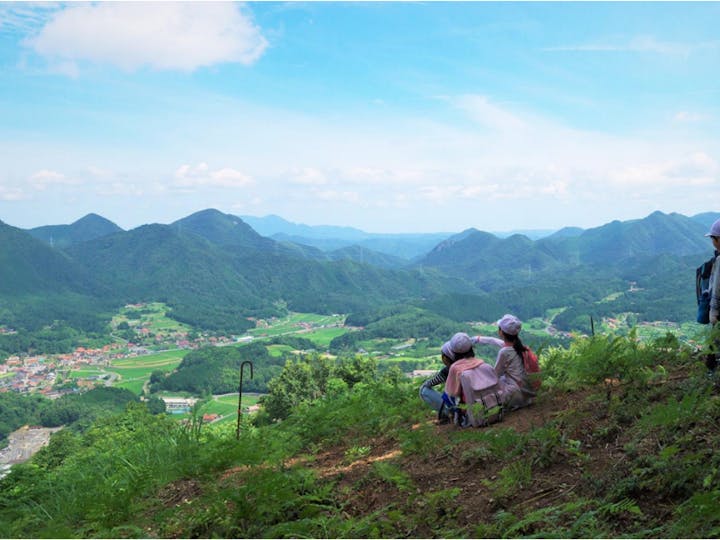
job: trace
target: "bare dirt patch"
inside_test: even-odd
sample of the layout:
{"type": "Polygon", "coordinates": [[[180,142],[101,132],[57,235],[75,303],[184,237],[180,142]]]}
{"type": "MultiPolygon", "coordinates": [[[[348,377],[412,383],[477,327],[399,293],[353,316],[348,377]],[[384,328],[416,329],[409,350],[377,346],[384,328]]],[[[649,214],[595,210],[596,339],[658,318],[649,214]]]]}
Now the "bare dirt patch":
{"type": "Polygon", "coordinates": [[[166,485],[159,491],[157,497],[161,502],[163,506],[167,508],[180,506],[183,504],[187,504],[202,494],[202,489],[200,484],[197,480],[191,479],[181,479],[166,485]]]}

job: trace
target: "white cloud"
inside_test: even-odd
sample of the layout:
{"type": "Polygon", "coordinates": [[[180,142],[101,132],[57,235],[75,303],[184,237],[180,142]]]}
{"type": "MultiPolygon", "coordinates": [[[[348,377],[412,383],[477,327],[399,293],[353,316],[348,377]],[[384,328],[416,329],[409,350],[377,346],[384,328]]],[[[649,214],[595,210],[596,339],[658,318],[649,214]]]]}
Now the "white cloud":
{"type": "Polygon", "coordinates": [[[686,111],[679,111],[673,115],[673,120],[679,123],[688,123],[701,122],[710,118],[706,115],[698,113],[686,111]]]}
{"type": "Polygon", "coordinates": [[[427,171],[412,169],[406,167],[390,168],[368,167],[350,167],[345,169],[341,169],[338,174],[346,183],[353,183],[363,185],[383,185],[390,184],[394,185],[413,184],[421,183],[427,179],[427,171]]]}
{"type": "Polygon", "coordinates": [[[140,186],[133,183],[129,183],[117,181],[99,185],[95,190],[98,195],[114,197],[121,196],[126,196],[139,197],[145,195],[145,190],[140,186]]]}
{"type": "Polygon", "coordinates": [[[641,164],[628,167],[614,172],[608,179],[613,183],[632,189],[641,188],[655,190],[678,186],[688,187],[709,186],[720,183],[720,163],[703,152],[696,152],[678,159],[665,160],[658,162],[641,164]]]}
{"type": "Polygon", "coordinates": [[[316,168],[306,167],[299,169],[295,169],[289,172],[288,175],[290,182],[303,185],[324,185],[329,183],[326,173],[316,168]]]}
{"type": "Polygon", "coordinates": [[[17,201],[22,200],[28,198],[26,194],[22,190],[18,188],[10,188],[0,185],[0,200],[5,201],[17,201]]]}
{"type": "Polygon", "coordinates": [[[79,185],[83,183],[82,181],[77,179],[68,177],[62,173],[55,171],[43,169],[30,176],[29,181],[34,188],[38,190],[44,190],[50,186],[57,185],[69,186],[70,185],[79,185]]]}
{"type": "Polygon", "coordinates": [[[113,173],[109,170],[99,167],[91,165],[86,168],[87,173],[92,177],[99,180],[106,179],[111,177],[113,173]]]}
{"type": "Polygon", "coordinates": [[[361,200],[360,193],[353,191],[321,190],[323,191],[316,191],[315,195],[320,199],[327,202],[334,202],[357,203],[361,200]]]}
{"type": "Polygon", "coordinates": [[[479,124],[496,131],[504,132],[513,131],[524,130],[528,127],[526,121],[519,116],[502,107],[492,103],[486,96],[478,95],[464,95],[449,99],[453,105],[462,110],[472,119],[479,124]]]}
{"type": "Polygon", "coordinates": [[[0,32],[11,31],[17,31],[21,33],[29,33],[35,28],[44,24],[58,8],[59,4],[51,2],[4,2],[0,4],[0,32]]]}
{"type": "Polygon", "coordinates": [[[95,4],[71,4],[55,13],[36,35],[27,39],[25,43],[37,53],[62,66],[62,73],[76,73],[76,61],[115,65],[129,72],[146,66],[154,69],[188,71],[220,63],[237,63],[249,65],[258,60],[269,44],[250,17],[234,3],[226,2],[103,2],[95,4]]]}
{"type": "Polygon", "coordinates": [[[224,168],[217,170],[211,170],[207,163],[202,162],[195,166],[184,164],[175,171],[174,178],[174,185],[183,188],[215,187],[226,188],[239,188],[248,186],[254,184],[253,178],[241,172],[231,168],[224,168]]]}

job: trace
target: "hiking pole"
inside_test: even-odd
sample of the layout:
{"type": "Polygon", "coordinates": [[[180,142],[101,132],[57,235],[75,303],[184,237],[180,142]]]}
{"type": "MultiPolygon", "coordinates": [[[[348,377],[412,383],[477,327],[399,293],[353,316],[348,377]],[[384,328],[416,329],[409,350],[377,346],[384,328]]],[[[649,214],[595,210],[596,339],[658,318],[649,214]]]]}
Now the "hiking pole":
{"type": "Polygon", "coordinates": [[[253,365],[251,361],[245,361],[241,363],[240,370],[240,379],[238,393],[239,391],[238,404],[238,415],[237,419],[236,440],[239,440],[240,434],[241,421],[242,411],[241,405],[242,397],[243,375],[244,368],[247,363],[250,368],[250,378],[253,379],[253,365]]]}

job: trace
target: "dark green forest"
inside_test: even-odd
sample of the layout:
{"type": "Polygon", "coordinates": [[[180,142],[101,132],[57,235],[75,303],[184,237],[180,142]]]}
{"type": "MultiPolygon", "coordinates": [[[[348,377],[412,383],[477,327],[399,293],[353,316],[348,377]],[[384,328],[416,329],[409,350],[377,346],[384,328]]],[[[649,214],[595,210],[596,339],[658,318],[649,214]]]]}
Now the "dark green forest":
{"type": "Polygon", "coordinates": [[[8,435],[25,424],[49,427],[65,426],[70,429],[83,430],[90,426],[98,418],[123,411],[128,403],[138,401],[138,397],[130,391],[122,389],[101,387],[82,393],[65,395],[56,400],[51,400],[39,395],[27,394],[18,394],[10,392],[0,393],[0,447],[4,446],[8,435]]]}
{"type": "MultiPolygon", "coordinates": [[[[223,334],[241,334],[254,325],[251,319],[285,315],[288,311],[349,314],[348,324],[360,326],[365,313],[394,312],[394,319],[366,330],[366,335],[392,334],[392,324],[401,324],[413,335],[423,335],[421,319],[414,328],[399,313],[412,314],[416,308],[459,323],[475,320],[491,321],[510,311],[525,319],[544,316],[548,309],[566,308],[553,322],[560,331],[586,330],[589,317],[600,318],[631,311],[638,321],[686,321],[694,319],[694,269],[711,254],[703,236],[706,224],[678,214],[654,213],[643,219],[612,223],[568,236],[560,234],[534,241],[518,234],[505,239],[471,229],[441,242],[425,256],[400,269],[374,266],[351,258],[332,261],[317,248],[297,247],[262,237],[236,217],[208,209],[171,225],[146,225],[126,232],[95,216],[58,230],[51,228],[28,232],[0,223],[0,325],[17,333],[0,336],[0,358],[26,351],[42,353],[65,352],[83,344],[108,342],[110,316],[127,303],[161,301],[169,306],[168,315],[201,331],[223,334]],[[51,235],[67,239],[58,246],[46,244],[51,235]]],[[[334,348],[351,346],[355,336],[336,342],[334,348]]],[[[423,336],[433,336],[429,328],[423,336]]]]}

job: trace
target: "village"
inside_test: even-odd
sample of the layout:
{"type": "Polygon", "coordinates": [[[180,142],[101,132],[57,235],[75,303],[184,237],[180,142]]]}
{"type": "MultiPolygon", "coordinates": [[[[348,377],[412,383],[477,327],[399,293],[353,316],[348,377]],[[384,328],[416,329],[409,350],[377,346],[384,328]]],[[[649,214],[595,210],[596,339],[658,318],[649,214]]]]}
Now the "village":
{"type": "Polygon", "coordinates": [[[145,343],[115,343],[96,348],[77,347],[74,351],[66,354],[40,355],[27,354],[10,356],[4,363],[0,364],[0,392],[39,393],[51,399],[57,398],[65,394],[92,388],[101,384],[111,386],[117,376],[111,372],[81,377],[68,377],[69,373],[90,367],[110,368],[113,361],[144,356],[168,350],[190,350],[210,345],[229,345],[237,342],[236,338],[223,336],[200,336],[190,341],[184,333],[171,336],[159,334],[151,335],[147,329],[140,329],[145,343]]]}

